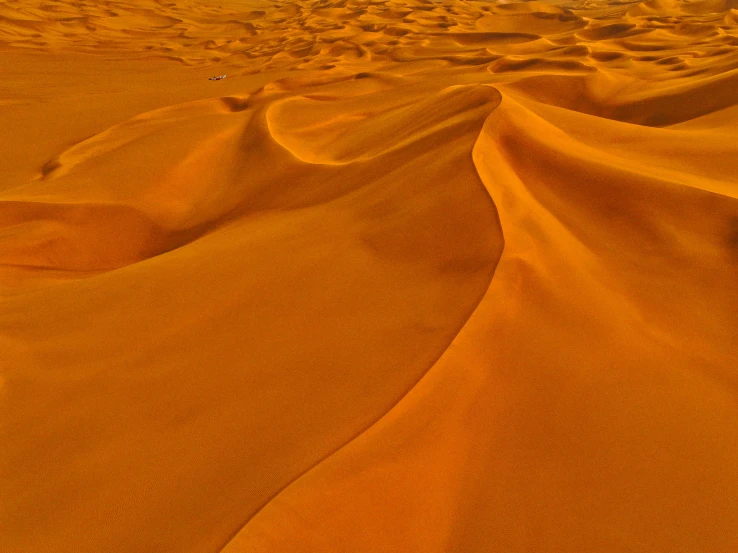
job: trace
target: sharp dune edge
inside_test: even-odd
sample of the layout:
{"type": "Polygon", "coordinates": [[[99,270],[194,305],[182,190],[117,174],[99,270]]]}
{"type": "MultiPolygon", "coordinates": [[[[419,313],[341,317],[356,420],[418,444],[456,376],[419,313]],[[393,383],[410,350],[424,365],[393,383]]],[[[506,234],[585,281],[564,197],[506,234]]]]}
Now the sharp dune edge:
{"type": "Polygon", "coordinates": [[[734,0],[616,2],[331,1],[15,1],[0,5],[0,550],[10,552],[636,552],[734,553],[738,546],[738,5],[734,0]]]}

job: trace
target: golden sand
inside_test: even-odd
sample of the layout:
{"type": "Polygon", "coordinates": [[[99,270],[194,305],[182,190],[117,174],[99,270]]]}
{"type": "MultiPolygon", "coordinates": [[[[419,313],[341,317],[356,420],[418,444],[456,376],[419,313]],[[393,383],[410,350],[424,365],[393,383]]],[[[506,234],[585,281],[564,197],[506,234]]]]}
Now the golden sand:
{"type": "Polygon", "coordinates": [[[738,550],[738,0],[525,2],[350,0],[329,1],[207,0],[10,0],[0,6],[0,551],[11,553],[559,552],[734,553],[738,550]]]}

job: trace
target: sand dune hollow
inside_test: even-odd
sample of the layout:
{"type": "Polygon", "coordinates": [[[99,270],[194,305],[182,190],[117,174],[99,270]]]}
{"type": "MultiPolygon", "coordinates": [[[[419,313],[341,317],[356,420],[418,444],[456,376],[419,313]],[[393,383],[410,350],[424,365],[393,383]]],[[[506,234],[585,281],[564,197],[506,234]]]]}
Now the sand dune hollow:
{"type": "Polygon", "coordinates": [[[11,0],[0,5],[0,550],[14,553],[109,552],[647,552],[734,553],[738,548],[738,6],[735,0],[558,1],[230,0],[11,0]]]}

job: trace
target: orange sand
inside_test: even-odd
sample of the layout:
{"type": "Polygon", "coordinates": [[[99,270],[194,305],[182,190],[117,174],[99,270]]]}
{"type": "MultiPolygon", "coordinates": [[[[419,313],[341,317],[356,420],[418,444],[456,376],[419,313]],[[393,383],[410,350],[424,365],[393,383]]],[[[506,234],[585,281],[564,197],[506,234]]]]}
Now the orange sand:
{"type": "Polygon", "coordinates": [[[733,553],[738,550],[738,0],[525,2],[351,0],[275,2],[264,0],[10,0],[0,5],[0,502],[0,552],[82,552],[566,552],[733,553]]]}

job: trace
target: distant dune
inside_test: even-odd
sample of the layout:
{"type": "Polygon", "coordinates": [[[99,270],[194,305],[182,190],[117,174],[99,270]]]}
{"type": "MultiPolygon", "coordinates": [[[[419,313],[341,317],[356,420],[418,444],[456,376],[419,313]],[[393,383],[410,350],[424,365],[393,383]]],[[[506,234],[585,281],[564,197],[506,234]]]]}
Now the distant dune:
{"type": "Polygon", "coordinates": [[[237,0],[10,0],[0,5],[0,549],[9,553],[315,553],[319,552],[734,553],[738,550],[738,4],[737,0],[551,1],[237,0]]]}

